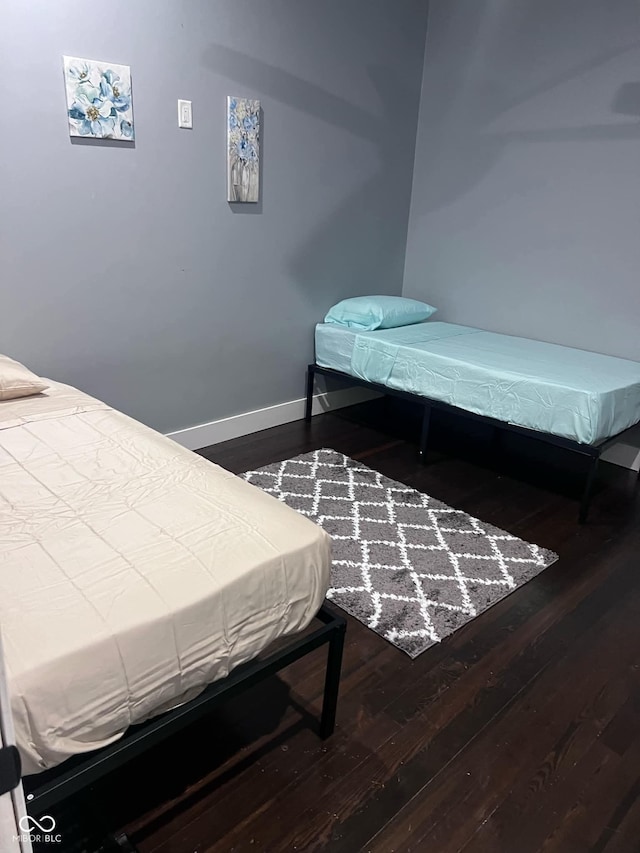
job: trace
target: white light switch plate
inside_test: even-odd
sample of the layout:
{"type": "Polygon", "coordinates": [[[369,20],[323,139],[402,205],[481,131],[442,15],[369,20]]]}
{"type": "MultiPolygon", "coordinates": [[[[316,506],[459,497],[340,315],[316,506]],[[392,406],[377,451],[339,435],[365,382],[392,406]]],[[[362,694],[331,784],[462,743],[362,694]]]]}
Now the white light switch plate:
{"type": "Polygon", "coordinates": [[[193,127],[192,120],[192,101],[179,99],[178,102],[178,124],[180,128],[185,128],[190,129],[193,127]]]}

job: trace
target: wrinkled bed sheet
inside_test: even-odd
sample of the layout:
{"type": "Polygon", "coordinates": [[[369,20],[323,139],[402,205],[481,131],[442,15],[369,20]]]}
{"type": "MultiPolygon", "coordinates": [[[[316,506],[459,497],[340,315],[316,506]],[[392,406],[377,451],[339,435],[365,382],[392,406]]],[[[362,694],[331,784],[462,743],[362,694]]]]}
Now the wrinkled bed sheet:
{"type": "Polygon", "coordinates": [[[595,444],[628,428],[640,420],[640,363],[572,348],[484,331],[459,325],[431,321],[410,326],[371,332],[359,332],[325,324],[316,326],[316,363],[387,387],[425,396],[482,415],[531,429],[564,437],[585,444],[595,444]]]}
{"type": "Polygon", "coordinates": [[[127,727],[194,697],[208,684],[255,656],[277,637],[304,629],[320,607],[329,581],[331,547],[324,531],[263,492],[106,405],[68,386],[53,383],[44,394],[0,403],[0,616],[18,745],[27,775],[53,766],[74,754],[92,750],[118,739],[127,727]]]}

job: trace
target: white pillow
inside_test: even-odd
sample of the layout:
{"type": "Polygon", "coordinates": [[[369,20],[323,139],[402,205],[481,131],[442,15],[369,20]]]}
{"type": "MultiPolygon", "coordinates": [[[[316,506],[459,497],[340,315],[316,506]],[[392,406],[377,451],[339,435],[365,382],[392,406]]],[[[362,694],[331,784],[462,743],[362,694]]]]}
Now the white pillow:
{"type": "Polygon", "coordinates": [[[7,356],[0,354],[0,400],[8,400],[40,393],[48,387],[47,383],[30,371],[23,365],[7,356]]]}

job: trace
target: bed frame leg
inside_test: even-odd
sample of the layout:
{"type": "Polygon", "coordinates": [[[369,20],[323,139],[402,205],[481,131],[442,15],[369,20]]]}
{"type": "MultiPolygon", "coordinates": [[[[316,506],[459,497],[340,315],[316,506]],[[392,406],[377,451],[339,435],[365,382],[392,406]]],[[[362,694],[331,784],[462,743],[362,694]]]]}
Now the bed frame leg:
{"type": "Polygon", "coordinates": [[[585,524],[587,520],[592,494],[593,488],[596,478],[599,462],[599,456],[595,456],[590,459],[590,464],[580,506],[579,515],[579,524],[585,524]]]}
{"type": "MultiPolygon", "coordinates": [[[[73,829],[70,846],[64,845],[64,849],[97,851],[95,853],[139,853],[136,847],[125,832],[121,830],[114,831],[113,827],[108,816],[100,807],[96,799],[92,794],[92,789],[88,787],[76,794],[76,799],[72,801],[74,810],[83,815],[80,825],[73,829]]],[[[72,815],[71,809],[65,810],[63,814],[72,815]]],[[[62,826],[62,822],[58,820],[58,826],[62,826]]]]}
{"type": "Polygon", "coordinates": [[[114,837],[113,841],[115,845],[115,849],[124,853],[138,853],[137,848],[133,845],[129,839],[126,834],[120,834],[114,837]]]}
{"type": "Polygon", "coordinates": [[[305,420],[308,424],[311,422],[313,401],[313,395],[315,375],[315,364],[310,364],[307,369],[306,382],[306,393],[305,416],[305,420]]]}
{"type": "Polygon", "coordinates": [[[426,464],[429,432],[430,427],[431,407],[427,405],[424,407],[419,451],[419,457],[422,464],[426,464]]]}
{"type": "Polygon", "coordinates": [[[491,439],[491,450],[494,464],[499,465],[502,457],[503,445],[503,430],[494,425],[492,432],[491,439]]]}
{"type": "Polygon", "coordinates": [[[329,642],[322,711],[319,734],[321,738],[325,739],[331,736],[335,728],[335,724],[343,653],[346,624],[346,620],[342,620],[334,631],[329,642]]]}

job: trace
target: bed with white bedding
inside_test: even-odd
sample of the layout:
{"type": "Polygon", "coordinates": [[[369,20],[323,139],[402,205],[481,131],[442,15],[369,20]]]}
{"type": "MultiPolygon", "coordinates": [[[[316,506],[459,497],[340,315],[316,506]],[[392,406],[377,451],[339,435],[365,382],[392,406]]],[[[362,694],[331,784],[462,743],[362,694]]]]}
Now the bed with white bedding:
{"type": "Polygon", "coordinates": [[[321,606],[330,578],[330,543],[324,531],[265,493],[95,399],[72,388],[51,382],[48,390],[34,396],[0,401],[0,617],[17,739],[25,775],[53,767],[72,755],[88,752],[115,741],[132,725],[191,699],[213,681],[224,678],[232,669],[256,656],[276,638],[304,629],[321,606]]]}

